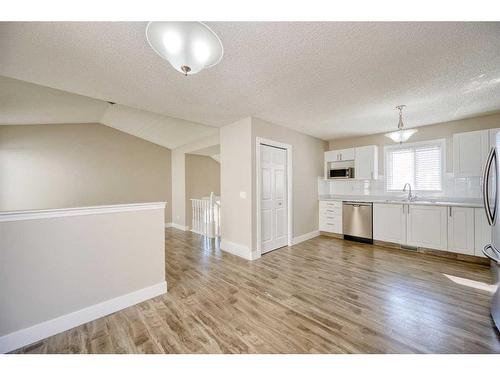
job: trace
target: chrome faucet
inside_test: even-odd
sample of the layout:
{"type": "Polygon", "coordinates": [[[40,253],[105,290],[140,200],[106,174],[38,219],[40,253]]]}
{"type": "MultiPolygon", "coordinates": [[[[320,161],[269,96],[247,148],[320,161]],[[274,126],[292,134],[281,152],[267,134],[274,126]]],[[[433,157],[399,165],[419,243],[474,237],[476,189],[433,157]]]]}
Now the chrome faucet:
{"type": "Polygon", "coordinates": [[[406,192],[406,188],[408,187],[408,195],[407,200],[411,202],[415,200],[416,199],[416,195],[413,195],[412,192],[411,184],[409,183],[407,183],[404,185],[403,192],[406,192]]]}

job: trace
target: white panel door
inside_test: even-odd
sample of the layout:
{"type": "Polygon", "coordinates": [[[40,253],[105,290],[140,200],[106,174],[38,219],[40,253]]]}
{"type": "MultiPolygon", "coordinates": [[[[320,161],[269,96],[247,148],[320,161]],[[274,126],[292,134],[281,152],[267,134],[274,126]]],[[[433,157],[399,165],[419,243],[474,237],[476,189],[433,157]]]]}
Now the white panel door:
{"type": "Polygon", "coordinates": [[[284,246],[288,245],[288,218],[287,195],[287,151],[283,149],[265,145],[261,145],[260,166],[260,185],[261,245],[261,254],[284,246]]]}
{"type": "Polygon", "coordinates": [[[465,207],[448,207],[448,251],[470,255],[474,255],[474,209],[465,207]]]}
{"type": "Polygon", "coordinates": [[[447,207],[441,206],[408,205],[407,226],[407,243],[408,245],[440,250],[447,250],[447,207]]]}
{"type": "Polygon", "coordinates": [[[397,204],[373,203],[373,238],[376,240],[398,244],[406,244],[407,218],[407,205],[397,204]]]}

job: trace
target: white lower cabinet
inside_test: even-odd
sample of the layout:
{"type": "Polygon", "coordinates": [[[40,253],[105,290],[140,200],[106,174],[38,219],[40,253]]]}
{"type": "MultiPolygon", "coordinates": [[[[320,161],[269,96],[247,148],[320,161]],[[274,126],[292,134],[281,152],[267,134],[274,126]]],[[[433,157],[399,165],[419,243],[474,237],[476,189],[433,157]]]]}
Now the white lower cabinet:
{"type": "MultiPolygon", "coordinates": [[[[468,207],[389,203],[373,203],[373,239],[375,240],[410,246],[421,247],[483,257],[482,249],[486,245],[491,243],[491,228],[488,224],[483,208],[472,208],[468,207]]],[[[342,234],[342,201],[320,201],[319,231],[342,234]]]]}
{"type": "Polygon", "coordinates": [[[474,208],[474,214],[475,236],[474,255],[478,256],[485,257],[482,251],[485,245],[491,244],[492,236],[492,230],[487,221],[485,213],[483,208],[474,208]]]}
{"type": "Polygon", "coordinates": [[[319,201],[319,231],[334,233],[338,234],[342,234],[342,201],[319,201]]]}
{"type": "Polygon", "coordinates": [[[374,203],[373,208],[373,236],[375,240],[400,244],[405,244],[406,242],[407,222],[406,217],[406,206],[402,204],[396,204],[374,203]]]}
{"type": "Polygon", "coordinates": [[[448,251],[471,255],[475,255],[475,223],[474,208],[460,207],[450,207],[448,209],[448,251]]]}
{"type": "Polygon", "coordinates": [[[411,246],[423,247],[432,249],[443,250],[447,250],[447,214],[448,208],[443,206],[408,205],[407,226],[407,244],[411,246]]]}

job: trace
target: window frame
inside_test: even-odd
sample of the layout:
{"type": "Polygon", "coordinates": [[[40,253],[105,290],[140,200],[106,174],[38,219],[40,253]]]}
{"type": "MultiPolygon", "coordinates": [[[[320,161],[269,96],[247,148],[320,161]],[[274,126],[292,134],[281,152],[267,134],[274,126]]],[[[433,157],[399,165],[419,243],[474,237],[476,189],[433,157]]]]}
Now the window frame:
{"type": "Polygon", "coordinates": [[[435,139],[423,141],[390,145],[386,145],[383,147],[384,159],[384,191],[387,193],[397,193],[402,191],[403,187],[400,189],[388,189],[388,151],[407,148],[411,147],[415,148],[428,146],[433,145],[431,146],[439,145],[441,148],[441,172],[440,174],[441,190],[420,190],[416,189],[416,186],[412,186],[412,191],[417,192],[421,194],[440,194],[445,191],[445,187],[446,155],[446,139],[442,138],[443,139],[435,139]]]}

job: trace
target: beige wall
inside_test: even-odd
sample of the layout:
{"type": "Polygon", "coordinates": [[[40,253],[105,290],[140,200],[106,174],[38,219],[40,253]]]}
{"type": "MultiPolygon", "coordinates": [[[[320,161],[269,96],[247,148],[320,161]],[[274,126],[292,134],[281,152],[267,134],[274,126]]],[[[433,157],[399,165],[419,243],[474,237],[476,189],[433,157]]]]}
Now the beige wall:
{"type": "Polygon", "coordinates": [[[0,341],[2,336],[82,309],[96,304],[165,282],[165,267],[164,212],[161,208],[124,212],[104,213],[43,219],[0,222],[0,341]]]}
{"type": "Polygon", "coordinates": [[[185,155],[188,153],[209,147],[219,145],[220,142],[218,133],[214,135],[207,137],[172,150],[172,222],[182,227],[186,227],[186,209],[185,168],[185,155]]]}
{"type": "MultiPolygon", "coordinates": [[[[292,235],[295,237],[309,233],[318,230],[318,177],[324,173],[323,168],[324,153],[327,149],[327,142],[257,118],[252,118],[252,142],[253,180],[255,181],[255,143],[256,137],[264,138],[275,141],[292,145],[292,165],[293,183],[292,187],[293,195],[293,231],[292,235]]],[[[255,228],[256,222],[256,211],[257,203],[254,199],[253,206],[253,222],[255,228]]],[[[256,230],[254,236],[254,245],[256,248],[256,230]]],[[[255,182],[252,187],[255,191],[255,182]]]]}
{"type": "Polygon", "coordinates": [[[189,154],[185,154],[185,178],[186,200],[186,225],[191,227],[192,216],[191,203],[190,199],[195,198],[200,198],[209,196],[212,191],[216,195],[220,195],[220,163],[208,156],[189,154]]]}
{"type": "MultiPolygon", "coordinates": [[[[453,144],[452,143],[452,135],[456,133],[500,127],[500,113],[491,115],[483,116],[462,120],[448,122],[419,127],[417,133],[410,138],[409,143],[434,139],[446,139],[446,151],[447,149],[446,166],[447,172],[451,172],[453,168],[452,157],[453,144]]],[[[332,150],[369,145],[379,145],[379,174],[384,175],[384,166],[383,145],[392,145],[395,143],[385,136],[383,132],[379,134],[350,138],[334,139],[329,141],[329,150],[332,150]]]]}
{"type": "Polygon", "coordinates": [[[160,201],[167,201],[166,221],[171,222],[171,153],[168,149],[100,124],[52,124],[48,125],[28,125],[0,126],[0,211],[68,207],[121,203],[130,203],[160,201]]]}
{"type": "Polygon", "coordinates": [[[235,123],[220,128],[220,140],[221,152],[220,156],[221,164],[221,246],[224,250],[228,241],[242,248],[242,252],[251,253],[252,245],[252,140],[251,118],[246,118],[235,123]],[[242,197],[240,193],[246,195],[246,197],[242,197]]]}

